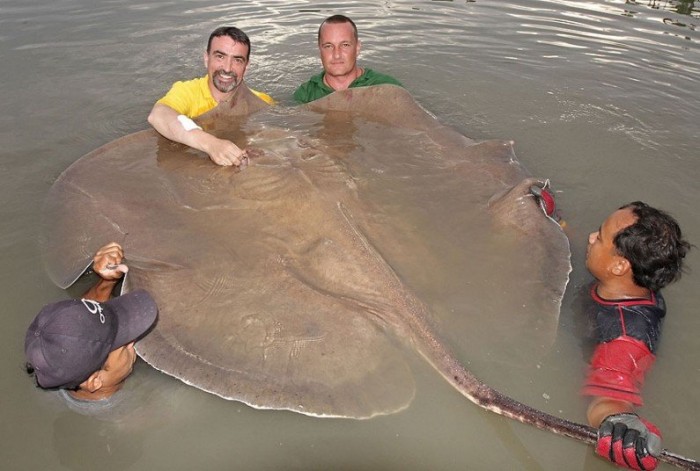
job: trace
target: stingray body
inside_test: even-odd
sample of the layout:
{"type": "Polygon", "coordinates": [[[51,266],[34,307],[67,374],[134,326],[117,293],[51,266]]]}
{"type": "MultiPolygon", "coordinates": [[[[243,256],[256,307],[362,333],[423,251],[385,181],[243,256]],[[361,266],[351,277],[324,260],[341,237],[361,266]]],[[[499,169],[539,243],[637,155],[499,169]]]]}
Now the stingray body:
{"type": "MultiPolygon", "coordinates": [[[[84,272],[97,248],[112,240],[122,243],[130,269],[122,289],[146,288],[160,306],[156,328],[136,344],[139,355],[156,368],[202,390],[259,408],[290,410],[313,416],[363,418],[400,411],[410,404],[416,386],[405,356],[415,349],[461,394],[487,410],[592,444],[596,433],[589,427],[557,418],[506,397],[476,378],[459,360],[469,354],[468,346],[486,336],[495,353],[506,361],[545,353],[555,338],[560,305],[571,267],[568,242],[559,225],[543,213],[529,189],[537,183],[515,159],[511,141],[475,142],[442,125],[400,88],[388,85],[337,92],[302,108],[269,108],[242,86],[235,97],[198,120],[206,130],[252,148],[250,165],[240,170],[214,166],[205,155],[168,141],[151,130],[132,134],[105,145],[75,162],[53,184],[44,209],[43,252],[50,277],[59,287],[68,287],[84,272]]],[[[697,463],[664,451],[662,459],[687,469],[697,469],[697,463]]]]}
{"type": "Polygon", "coordinates": [[[459,335],[484,335],[486,329],[504,355],[523,355],[506,349],[514,336],[531,338],[533,351],[543,353],[554,339],[561,300],[570,270],[568,242],[560,227],[543,213],[528,190],[535,181],[516,160],[510,142],[496,141],[477,143],[440,124],[399,87],[381,86],[339,92],[302,108],[267,108],[243,88],[234,102],[220,106],[198,121],[209,131],[254,148],[249,166],[240,170],[216,167],[206,156],[166,140],[150,130],[129,135],[104,146],[78,160],[57,179],[46,202],[43,247],[49,275],[62,288],[74,283],[99,246],[113,240],[123,244],[130,269],[124,289],[146,288],[160,305],[157,327],[136,345],[139,355],[156,368],[208,392],[260,408],[285,409],[315,416],[366,418],[407,408],[414,395],[414,378],[404,356],[414,348],[461,393],[484,408],[539,427],[592,442],[595,434],[590,428],[553,417],[507,398],[473,377],[444,340],[450,318],[433,314],[451,309],[471,311],[476,327],[459,335]],[[499,292],[516,291],[516,305],[499,306],[499,292]],[[495,303],[505,319],[489,313],[495,303]],[[528,304],[527,312],[514,312],[528,304]]]}

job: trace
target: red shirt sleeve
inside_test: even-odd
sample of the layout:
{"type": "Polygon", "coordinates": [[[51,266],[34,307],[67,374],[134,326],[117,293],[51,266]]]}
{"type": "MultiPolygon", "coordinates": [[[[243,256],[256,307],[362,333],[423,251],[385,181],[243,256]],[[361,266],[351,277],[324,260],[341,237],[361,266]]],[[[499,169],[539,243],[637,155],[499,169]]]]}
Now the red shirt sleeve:
{"type": "Polygon", "coordinates": [[[600,396],[627,401],[637,406],[642,406],[643,402],[640,391],[647,372],[654,363],[655,357],[650,351],[645,343],[631,337],[621,336],[611,341],[599,344],[596,348],[592,357],[586,381],[582,393],[587,396],[600,396]]]}

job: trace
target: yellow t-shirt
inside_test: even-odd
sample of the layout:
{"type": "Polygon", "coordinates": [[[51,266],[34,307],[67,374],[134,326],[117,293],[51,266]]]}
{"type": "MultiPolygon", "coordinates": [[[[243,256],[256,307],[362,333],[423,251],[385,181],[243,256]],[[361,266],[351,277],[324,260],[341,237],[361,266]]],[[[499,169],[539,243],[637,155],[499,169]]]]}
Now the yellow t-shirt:
{"type": "MultiPolygon", "coordinates": [[[[212,97],[208,84],[208,75],[203,77],[187,81],[179,81],[174,84],[164,97],[157,101],[157,103],[163,104],[190,118],[195,118],[203,114],[217,106],[218,102],[212,97]]],[[[268,95],[251,89],[251,92],[267,103],[274,104],[274,100],[268,95]]]]}

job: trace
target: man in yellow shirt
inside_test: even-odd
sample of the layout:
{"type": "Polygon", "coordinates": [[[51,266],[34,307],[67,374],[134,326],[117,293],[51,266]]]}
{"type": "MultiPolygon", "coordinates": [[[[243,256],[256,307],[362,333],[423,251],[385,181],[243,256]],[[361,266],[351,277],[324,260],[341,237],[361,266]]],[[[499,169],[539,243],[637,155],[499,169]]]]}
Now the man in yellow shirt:
{"type": "MultiPolygon", "coordinates": [[[[224,166],[239,165],[246,159],[246,152],[229,140],[219,138],[202,130],[192,119],[205,113],[223,102],[229,102],[241,88],[245,88],[243,79],[249,61],[250,49],[250,41],[247,35],[237,27],[219,27],[211,33],[204,57],[207,75],[193,80],[176,82],[165,96],[156,102],[148,117],[149,123],[164,137],[207,153],[214,163],[224,166]]],[[[270,104],[274,103],[273,99],[266,94],[252,90],[253,95],[270,104]]]]}

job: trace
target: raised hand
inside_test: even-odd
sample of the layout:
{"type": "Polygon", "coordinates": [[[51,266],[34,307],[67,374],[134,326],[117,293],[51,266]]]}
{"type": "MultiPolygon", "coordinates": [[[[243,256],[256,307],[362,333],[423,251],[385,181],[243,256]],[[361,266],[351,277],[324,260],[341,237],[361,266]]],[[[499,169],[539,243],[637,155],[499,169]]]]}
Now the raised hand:
{"type": "Polygon", "coordinates": [[[106,280],[117,280],[128,272],[128,267],[122,263],[124,256],[122,247],[117,242],[112,242],[100,248],[95,255],[93,259],[93,271],[106,280]]]}

